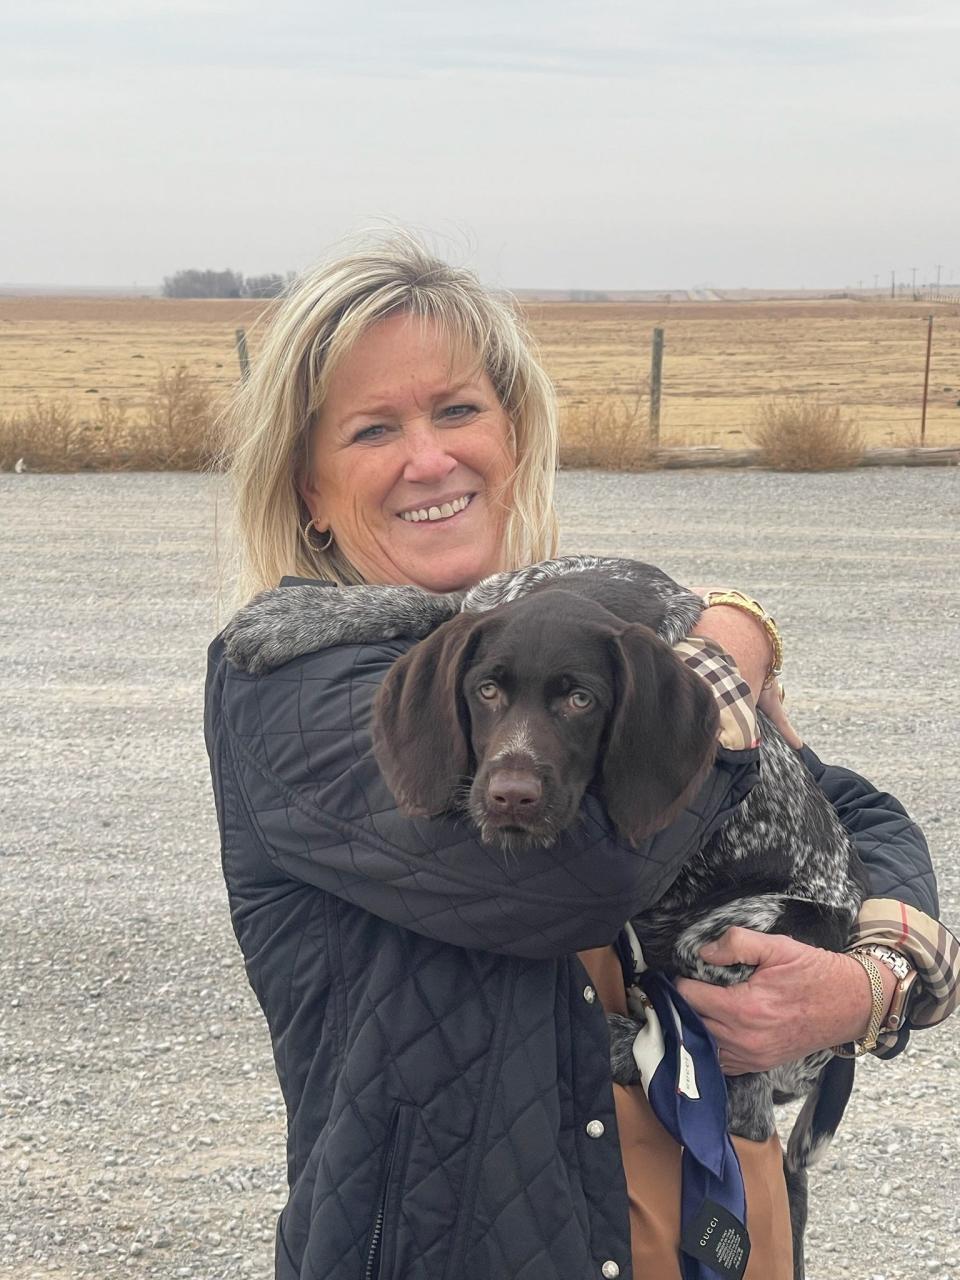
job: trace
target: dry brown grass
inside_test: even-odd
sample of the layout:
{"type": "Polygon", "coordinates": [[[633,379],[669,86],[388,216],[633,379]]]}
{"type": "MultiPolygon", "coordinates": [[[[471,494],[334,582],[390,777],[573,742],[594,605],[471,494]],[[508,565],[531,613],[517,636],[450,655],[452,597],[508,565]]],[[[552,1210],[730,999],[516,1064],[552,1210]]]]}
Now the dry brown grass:
{"type": "Polygon", "coordinates": [[[0,470],[10,470],[17,466],[29,471],[62,472],[85,470],[197,470],[209,465],[216,453],[215,431],[219,403],[207,385],[183,364],[169,370],[160,369],[153,390],[145,398],[134,416],[125,402],[101,398],[92,417],[81,418],[68,399],[36,400],[25,409],[0,418],[0,470]]]}
{"type": "MultiPolygon", "coordinates": [[[[743,450],[758,407],[769,397],[820,396],[827,402],[841,402],[856,418],[869,447],[905,445],[919,424],[928,305],[827,302],[815,304],[708,303],[700,304],[527,304],[528,320],[545,362],[566,403],[597,404],[624,384],[624,375],[639,366],[647,372],[652,328],[665,329],[661,438],[664,448],[706,445],[743,450]]],[[[939,309],[935,322],[926,441],[928,445],[951,445],[960,442],[960,307],[939,309]]]]}
{"type": "Polygon", "coordinates": [[[817,471],[843,469],[856,466],[864,451],[864,439],[856,420],[845,416],[839,405],[826,403],[817,397],[794,397],[781,400],[768,400],[759,407],[755,426],[749,434],[751,441],[760,451],[760,464],[777,470],[800,471],[817,471]]]}
{"type": "Polygon", "coordinates": [[[637,387],[625,393],[612,395],[603,400],[569,405],[561,410],[561,438],[560,465],[567,468],[591,468],[621,471],[644,471],[656,466],[655,451],[650,447],[648,422],[649,412],[647,395],[645,388],[637,387]]]}
{"type": "MultiPolygon", "coordinates": [[[[642,466],[647,410],[642,403],[635,421],[623,402],[633,397],[621,389],[643,379],[648,368],[651,329],[665,328],[661,442],[665,448],[704,445],[743,450],[758,408],[768,398],[821,396],[826,403],[839,402],[856,418],[867,446],[886,447],[913,443],[919,424],[928,313],[936,311],[926,444],[944,446],[960,443],[960,307],[872,301],[679,303],[524,303],[524,310],[548,372],[559,388],[563,405],[563,457],[565,465],[642,466]]],[[[99,421],[98,400],[107,400],[113,413],[124,409],[129,426],[149,422],[157,370],[185,364],[216,398],[229,395],[240,377],[233,331],[245,326],[252,360],[256,360],[263,329],[257,317],[269,315],[272,304],[218,300],[46,298],[0,298],[0,415],[20,422],[53,402],[72,416],[73,428],[65,432],[70,447],[82,456],[87,446],[73,439],[79,423],[88,434],[99,421]]],[[[111,427],[99,425],[99,438],[109,438],[111,427]]],[[[133,465],[128,444],[121,465],[133,465]]]]}

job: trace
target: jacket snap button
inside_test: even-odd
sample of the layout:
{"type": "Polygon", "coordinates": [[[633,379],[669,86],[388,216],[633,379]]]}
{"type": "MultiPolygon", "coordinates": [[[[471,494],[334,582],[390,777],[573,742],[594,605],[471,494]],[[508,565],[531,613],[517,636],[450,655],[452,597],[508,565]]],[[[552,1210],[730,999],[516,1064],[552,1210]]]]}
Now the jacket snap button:
{"type": "MultiPolygon", "coordinates": [[[[592,1120],[586,1124],[586,1132],[589,1137],[594,1138],[598,1138],[602,1136],[605,1130],[602,1122],[598,1120],[592,1120]]],[[[618,1270],[617,1272],[612,1274],[619,1274],[618,1270]]],[[[605,1270],[604,1275],[608,1274],[605,1270]]]]}
{"type": "Polygon", "coordinates": [[[584,988],[583,995],[584,1000],[589,1004],[592,1004],[596,998],[596,994],[595,989],[589,985],[584,988]]]}
{"type": "Polygon", "coordinates": [[[602,1264],[601,1271],[606,1280],[615,1280],[620,1274],[620,1268],[614,1261],[608,1260],[602,1264]]]}

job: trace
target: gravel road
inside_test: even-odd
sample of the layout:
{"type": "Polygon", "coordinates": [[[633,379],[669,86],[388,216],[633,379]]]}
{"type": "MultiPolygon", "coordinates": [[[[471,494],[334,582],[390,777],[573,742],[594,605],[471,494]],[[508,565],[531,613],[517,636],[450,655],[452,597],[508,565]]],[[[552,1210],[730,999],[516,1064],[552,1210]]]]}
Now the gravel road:
{"type": "MultiPolygon", "coordinates": [[[[4,576],[0,609],[0,894],[0,1277],[264,1277],[271,1276],[273,1223],[284,1199],[283,1113],[264,1024],[245,980],[226,908],[201,730],[204,646],[220,625],[215,548],[226,515],[218,481],[192,475],[13,476],[0,474],[0,543],[4,576]]],[[[960,470],[875,470],[811,477],[715,472],[625,476],[568,472],[560,481],[566,550],[641,555],[687,581],[748,587],[772,609],[787,636],[786,684],[795,721],[822,756],[850,764],[898,795],[925,828],[939,867],[945,921],[960,926],[960,678],[957,674],[960,470]]],[[[839,1138],[813,1185],[810,1280],[909,1280],[960,1276],[956,1210],[960,1195],[960,1058],[952,1026],[915,1036],[910,1050],[894,1063],[867,1062],[839,1138]]]]}

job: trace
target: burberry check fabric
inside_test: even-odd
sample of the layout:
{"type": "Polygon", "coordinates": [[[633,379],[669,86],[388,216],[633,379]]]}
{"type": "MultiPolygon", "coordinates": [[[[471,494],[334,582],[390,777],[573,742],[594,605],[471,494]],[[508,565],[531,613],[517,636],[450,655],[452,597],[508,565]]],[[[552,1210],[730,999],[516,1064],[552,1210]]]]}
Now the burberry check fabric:
{"type": "Polygon", "coordinates": [[[720,744],[731,750],[753,749],[760,745],[757,717],[749,687],[740,674],[733,660],[713,641],[700,637],[688,637],[673,646],[674,651],[688,667],[702,677],[712,689],[720,716],[720,744]]]}
{"type": "MultiPolygon", "coordinates": [[[[906,956],[917,969],[918,977],[908,1018],[913,1027],[924,1027],[940,1024],[955,1010],[960,1002],[960,942],[941,923],[906,903],[891,899],[872,898],[864,902],[855,925],[850,948],[881,943],[906,956]]],[[[897,1032],[890,1032],[880,1036],[874,1055],[880,1057],[890,1056],[900,1040],[897,1032]]]]}

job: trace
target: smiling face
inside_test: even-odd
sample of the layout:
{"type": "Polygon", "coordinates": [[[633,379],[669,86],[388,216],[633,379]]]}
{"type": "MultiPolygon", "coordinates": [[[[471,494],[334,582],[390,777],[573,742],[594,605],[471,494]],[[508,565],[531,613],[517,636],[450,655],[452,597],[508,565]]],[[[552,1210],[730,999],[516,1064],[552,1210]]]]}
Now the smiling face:
{"type": "Polygon", "coordinates": [[[456,358],[434,322],[400,313],[377,322],[362,335],[334,369],[311,438],[311,468],[301,491],[318,530],[330,530],[340,550],[368,583],[411,584],[435,592],[461,589],[502,568],[502,543],[514,457],[511,424],[486,373],[464,354],[456,358]]]}

